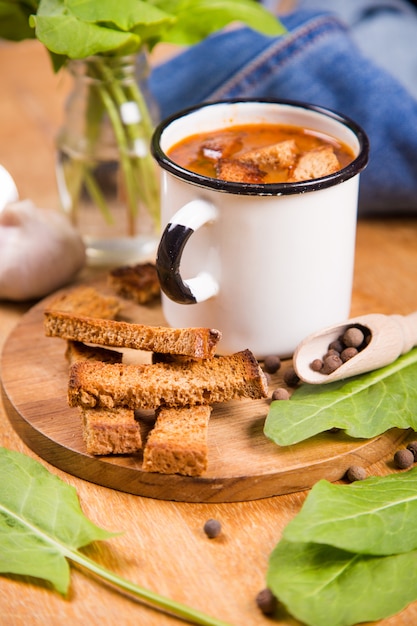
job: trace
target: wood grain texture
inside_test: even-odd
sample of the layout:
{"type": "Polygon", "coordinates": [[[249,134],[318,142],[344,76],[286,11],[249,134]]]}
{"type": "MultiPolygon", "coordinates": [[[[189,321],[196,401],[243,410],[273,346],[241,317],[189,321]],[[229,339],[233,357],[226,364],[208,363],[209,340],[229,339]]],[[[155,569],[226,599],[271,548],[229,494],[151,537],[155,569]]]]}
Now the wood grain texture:
{"type": "MultiPolygon", "coordinates": [[[[264,436],[263,427],[270,399],[233,401],[214,405],[208,431],[208,469],[201,478],[147,472],[142,470],[142,454],[93,457],[86,453],[78,408],[70,408],[67,402],[68,364],[64,356],[66,342],[58,338],[44,337],[43,313],[51,297],[35,306],[24,315],[6,342],[1,359],[2,383],[5,405],[12,424],[26,444],[44,459],[63,470],[100,485],[146,497],[193,502],[226,502],[258,499],[307,489],[322,477],[332,481],[341,479],[350,465],[368,466],[399,445],[406,433],[396,429],[370,440],[353,439],[340,432],[324,433],[296,445],[279,447],[264,436]]],[[[165,324],[159,306],[142,306],[123,301],[122,318],[129,322],[154,325],[165,324]]],[[[150,360],[150,353],[124,349],[124,362],[146,362],[150,360]]],[[[145,438],[154,418],[153,412],[137,413],[145,438]]],[[[287,363],[271,378],[270,391],[283,384],[282,375],[287,363]]],[[[93,283],[101,293],[106,293],[105,274],[103,280],[93,283]]]]}
{"type": "MultiPolygon", "coordinates": [[[[0,445],[31,456],[77,490],[83,511],[92,521],[108,530],[121,533],[111,540],[97,543],[86,549],[87,555],[101,565],[136,583],[205,612],[234,626],[302,626],[281,608],[273,620],[264,617],[256,607],[255,596],[264,586],[269,555],[279,540],[286,525],[299,511],[308,492],[303,491],[250,501],[222,503],[193,503],[162,500],[139,496],[101,486],[79,478],[50,464],[28,447],[12,427],[0,397],[0,445]],[[212,516],[222,523],[222,533],[216,540],[208,540],[203,533],[203,523],[212,516]]],[[[62,75],[54,76],[44,49],[35,40],[16,44],[0,43],[0,72],[2,95],[0,99],[0,161],[13,172],[23,197],[33,198],[42,207],[56,206],[53,141],[61,117],[66,81],[62,75]]],[[[183,622],[122,596],[85,573],[71,566],[71,584],[68,596],[63,598],[42,581],[24,577],[0,575],[0,623],[4,626],[80,626],[179,626],[183,622]]],[[[360,219],[358,226],[352,316],[370,313],[407,314],[417,310],[417,218],[360,219]]],[[[0,302],[0,349],[33,303],[0,302]]],[[[417,624],[417,601],[398,614],[378,622],[378,626],[411,626],[417,624]]],[[[391,451],[368,469],[368,475],[385,475],[395,471],[391,451]]],[[[89,278],[93,272],[89,269],[84,274],[89,278]]]]}

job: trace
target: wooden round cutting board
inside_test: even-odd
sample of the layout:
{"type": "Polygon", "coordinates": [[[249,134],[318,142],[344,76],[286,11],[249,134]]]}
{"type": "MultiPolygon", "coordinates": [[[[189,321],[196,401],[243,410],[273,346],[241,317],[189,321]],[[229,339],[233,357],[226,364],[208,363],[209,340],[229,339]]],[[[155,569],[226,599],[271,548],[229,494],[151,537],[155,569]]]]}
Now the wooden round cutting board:
{"type": "MultiPolygon", "coordinates": [[[[85,450],[78,410],[67,406],[68,364],[64,356],[66,344],[62,339],[45,337],[43,329],[43,311],[51,297],[40,302],[26,313],[6,341],[1,358],[1,377],[4,403],[12,426],[27,445],[42,458],[58,468],[78,477],[103,486],[138,495],[160,499],[188,502],[228,502],[252,500],[304,490],[323,478],[333,481],[341,479],[350,465],[368,466],[396,448],[407,435],[407,431],[394,429],[371,440],[350,439],[342,432],[322,434],[295,445],[279,447],[263,436],[263,427],[270,400],[239,400],[215,406],[210,420],[208,434],[208,469],[204,476],[196,478],[177,475],[166,475],[142,471],[142,453],[133,455],[92,457],[85,450]]],[[[124,300],[123,320],[154,325],[165,324],[159,304],[143,307],[124,300]]],[[[126,362],[150,361],[150,355],[126,350],[123,355],[126,362]]],[[[271,391],[281,384],[283,371],[288,364],[284,364],[280,371],[271,378],[271,391]]],[[[146,414],[138,418],[143,421],[144,432],[152,426],[153,415],[146,414]]],[[[109,293],[104,281],[93,283],[102,292],[109,293]]]]}

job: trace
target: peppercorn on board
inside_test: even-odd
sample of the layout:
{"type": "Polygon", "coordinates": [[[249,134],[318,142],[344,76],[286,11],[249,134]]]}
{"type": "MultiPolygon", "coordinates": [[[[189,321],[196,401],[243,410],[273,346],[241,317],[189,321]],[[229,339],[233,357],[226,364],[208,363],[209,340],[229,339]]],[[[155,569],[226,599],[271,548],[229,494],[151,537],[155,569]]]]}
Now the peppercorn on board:
{"type": "MultiPolygon", "coordinates": [[[[43,325],[43,311],[55,294],[37,304],[24,315],[5,343],[1,359],[3,398],[11,424],[25,443],[44,460],[73,475],[103,486],[134,494],[158,499],[191,502],[231,502],[252,500],[309,489],[320,479],[340,480],[351,465],[368,466],[394,450],[407,435],[407,431],[393,429],[371,440],[355,440],[340,432],[324,433],[296,445],[279,447],[265,437],[263,427],[269,406],[269,399],[233,401],[213,406],[208,432],[208,467],[203,476],[195,477],[146,472],[142,468],[142,452],[128,455],[94,457],[86,453],[78,411],[67,404],[68,364],[64,356],[65,342],[60,339],[45,337],[43,325]]],[[[144,306],[125,301],[122,306],[125,321],[153,325],[165,325],[159,303],[144,306]]],[[[151,354],[126,350],[123,358],[128,362],[150,362],[151,354]]],[[[154,415],[148,411],[138,415],[144,435],[153,426],[154,415]]],[[[283,375],[290,363],[285,362],[277,374],[271,375],[270,391],[282,385],[283,375]]],[[[102,291],[106,291],[105,280],[93,283],[102,291]]]]}

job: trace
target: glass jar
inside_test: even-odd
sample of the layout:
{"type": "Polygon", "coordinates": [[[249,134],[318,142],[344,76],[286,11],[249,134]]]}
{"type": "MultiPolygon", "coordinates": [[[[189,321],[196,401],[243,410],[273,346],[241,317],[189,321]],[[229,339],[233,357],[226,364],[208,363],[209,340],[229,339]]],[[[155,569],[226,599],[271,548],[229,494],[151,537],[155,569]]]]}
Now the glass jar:
{"type": "Polygon", "coordinates": [[[144,54],[114,57],[98,56],[69,62],[68,67],[74,79],[74,85],[66,103],[65,120],[57,138],[57,182],[62,207],[81,234],[86,245],[88,264],[93,265],[112,265],[139,262],[155,255],[159,230],[159,181],[157,167],[150,153],[150,140],[157,117],[156,105],[150,98],[146,88],[148,69],[147,58],[144,54]]]}

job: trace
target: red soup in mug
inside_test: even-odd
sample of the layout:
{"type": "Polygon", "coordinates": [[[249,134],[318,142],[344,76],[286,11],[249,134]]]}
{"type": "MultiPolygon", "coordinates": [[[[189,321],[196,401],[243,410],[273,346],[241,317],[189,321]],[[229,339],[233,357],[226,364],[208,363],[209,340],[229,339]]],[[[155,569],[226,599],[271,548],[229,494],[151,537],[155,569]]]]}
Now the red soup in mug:
{"type": "Polygon", "coordinates": [[[277,183],[298,182],[327,176],[343,168],[356,158],[351,149],[334,138],[322,133],[294,126],[274,124],[257,123],[232,126],[227,128],[189,136],[170,148],[167,155],[180,166],[203,176],[234,182],[251,183],[277,183]]]}

